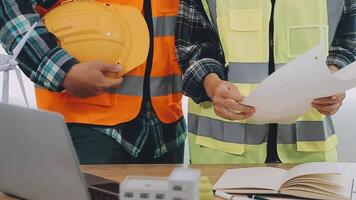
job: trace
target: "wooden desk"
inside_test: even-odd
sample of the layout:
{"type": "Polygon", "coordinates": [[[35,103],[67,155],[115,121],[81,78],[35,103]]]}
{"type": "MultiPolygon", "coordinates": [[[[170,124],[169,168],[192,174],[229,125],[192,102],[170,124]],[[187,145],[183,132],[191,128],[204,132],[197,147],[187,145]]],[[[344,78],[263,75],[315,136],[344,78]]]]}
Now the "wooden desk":
{"type": "MultiPolygon", "coordinates": [[[[157,176],[168,176],[175,167],[183,167],[186,165],[100,165],[94,166],[82,166],[81,168],[83,172],[89,173],[106,178],[120,182],[128,175],[134,175],[157,176]]],[[[190,165],[189,167],[193,168],[197,168],[202,170],[202,175],[209,177],[211,183],[215,183],[222,174],[227,169],[239,168],[243,167],[264,166],[273,166],[288,169],[294,166],[290,164],[283,164],[267,165],[263,164],[259,165],[254,164],[254,165],[241,164],[239,165],[190,165]]],[[[15,200],[15,198],[9,197],[0,193],[0,200],[15,200]]],[[[220,198],[215,198],[217,200],[220,198]]]]}

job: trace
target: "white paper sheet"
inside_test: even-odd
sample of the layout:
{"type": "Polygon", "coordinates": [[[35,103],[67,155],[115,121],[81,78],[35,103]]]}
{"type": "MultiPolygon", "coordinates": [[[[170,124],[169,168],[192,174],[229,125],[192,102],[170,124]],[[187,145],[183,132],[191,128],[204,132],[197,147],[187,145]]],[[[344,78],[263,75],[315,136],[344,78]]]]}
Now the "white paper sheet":
{"type": "Polygon", "coordinates": [[[262,82],[250,96],[246,97],[243,104],[256,107],[256,113],[251,117],[251,121],[256,124],[275,123],[290,123],[294,121],[300,116],[311,109],[311,102],[317,98],[330,96],[347,90],[356,87],[356,62],[353,63],[339,71],[333,74],[329,70],[325,62],[325,58],[323,55],[323,48],[321,44],[282,67],[262,82]]]}

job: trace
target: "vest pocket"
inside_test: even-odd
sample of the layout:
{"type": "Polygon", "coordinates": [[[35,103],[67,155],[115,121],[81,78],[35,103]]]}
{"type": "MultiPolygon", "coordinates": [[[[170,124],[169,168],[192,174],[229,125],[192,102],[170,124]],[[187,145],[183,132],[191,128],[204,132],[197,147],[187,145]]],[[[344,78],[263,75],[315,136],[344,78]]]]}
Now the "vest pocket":
{"type": "Polygon", "coordinates": [[[268,60],[268,33],[265,29],[263,14],[262,9],[229,9],[229,16],[222,16],[217,18],[217,21],[219,29],[220,37],[225,50],[226,58],[227,62],[260,62],[268,60]]]}
{"type": "Polygon", "coordinates": [[[213,149],[219,151],[239,155],[243,155],[246,149],[245,138],[245,124],[236,124],[232,122],[227,122],[208,118],[204,117],[198,117],[198,120],[196,130],[197,137],[196,140],[196,144],[213,149]]]}
{"type": "Polygon", "coordinates": [[[72,103],[89,104],[93,105],[110,107],[114,106],[116,103],[117,97],[114,95],[107,93],[102,94],[94,97],[85,98],[81,98],[72,96],[68,93],[64,92],[66,93],[61,94],[63,95],[63,101],[72,103]]]}
{"type": "Polygon", "coordinates": [[[246,145],[244,144],[245,138],[245,129],[244,125],[238,126],[239,130],[234,129],[232,128],[235,123],[226,121],[215,114],[214,109],[212,103],[207,101],[197,104],[190,99],[188,103],[188,131],[196,136],[195,144],[205,147],[213,149],[218,151],[241,155],[245,152],[246,145]]]}
{"type": "Polygon", "coordinates": [[[328,45],[328,26],[314,25],[302,25],[298,26],[291,26],[287,27],[287,42],[288,48],[287,46],[288,57],[290,58],[294,58],[300,55],[309,50],[317,45],[322,42],[325,46],[326,47],[325,52],[327,52],[328,45]]]}
{"type": "MultiPolygon", "coordinates": [[[[327,49],[329,41],[328,12],[327,0],[299,0],[297,1],[276,1],[275,8],[274,24],[275,28],[274,32],[275,60],[276,63],[287,63],[296,57],[304,53],[308,50],[314,47],[322,41],[324,42],[326,51],[327,49]]],[[[328,0],[333,1],[335,0],[328,0]]]]}
{"type": "Polygon", "coordinates": [[[296,136],[297,150],[303,152],[323,152],[331,150],[335,148],[337,144],[337,139],[333,125],[330,117],[326,117],[321,121],[296,121],[296,136]]]}
{"type": "Polygon", "coordinates": [[[325,152],[329,151],[337,147],[338,141],[336,135],[332,135],[334,136],[331,136],[324,141],[313,141],[315,142],[307,141],[297,141],[297,151],[302,152],[325,152]]]}

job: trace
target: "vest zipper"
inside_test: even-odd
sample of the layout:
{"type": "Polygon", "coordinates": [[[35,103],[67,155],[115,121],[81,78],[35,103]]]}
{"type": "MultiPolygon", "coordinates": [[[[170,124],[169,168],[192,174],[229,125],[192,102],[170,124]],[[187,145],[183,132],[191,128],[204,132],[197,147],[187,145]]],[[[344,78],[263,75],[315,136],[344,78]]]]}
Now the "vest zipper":
{"type": "MultiPolygon", "coordinates": [[[[269,130],[267,140],[267,152],[266,163],[277,163],[281,162],[278,155],[277,146],[277,140],[278,124],[272,123],[274,124],[269,124],[269,130]]],[[[276,0],[271,0],[272,7],[270,20],[269,27],[269,61],[268,66],[269,70],[269,74],[271,74],[275,71],[274,50],[274,16],[276,0]]]]}
{"type": "Polygon", "coordinates": [[[269,72],[270,76],[275,70],[274,55],[274,18],[275,4],[276,0],[271,0],[272,7],[270,20],[269,25],[269,66],[269,72]]]}
{"type": "Polygon", "coordinates": [[[144,102],[150,101],[151,97],[150,96],[150,76],[152,68],[153,59],[154,43],[154,38],[153,40],[154,35],[153,24],[152,13],[152,9],[151,0],[144,0],[144,7],[143,5],[144,11],[144,17],[148,26],[150,37],[150,43],[149,50],[146,62],[146,66],[144,78],[144,85],[143,90],[144,88],[143,95],[143,101],[142,106],[146,106],[144,102]]]}

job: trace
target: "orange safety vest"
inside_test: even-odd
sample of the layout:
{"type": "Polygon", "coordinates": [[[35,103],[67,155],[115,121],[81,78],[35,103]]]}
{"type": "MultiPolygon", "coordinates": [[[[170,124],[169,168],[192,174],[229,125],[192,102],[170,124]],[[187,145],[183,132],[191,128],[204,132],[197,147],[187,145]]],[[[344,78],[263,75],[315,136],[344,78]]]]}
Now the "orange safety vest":
{"type": "MultiPolygon", "coordinates": [[[[78,123],[102,125],[114,125],[130,121],[137,117],[140,111],[143,98],[143,86],[146,67],[146,62],[124,76],[124,83],[118,88],[97,96],[84,99],[74,97],[66,92],[61,93],[48,91],[47,89],[39,87],[35,89],[38,108],[54,112],[60,113],[64,116],[66,123],[78,123]]],[[[175,51],[175,27],[178,10],[178,0],[152,0],[152,15],[154,30],[154,47],[150,80],[150,91],[152,106],[158,117],[164,123],[171,123],[179,120],[182,116],[181,100],[182,96],[181,88],[182,76],[181,71],[177,62],[175,51]]],[[[143,12],[143,0],[96,0],[107,3],[117,3],[134,6],[143,12]]],[[[36,8],[42,15],[48,11],[42,8],[36,8]]],[[[59,4],[66,0],[58,0],[59,4]]]]}

